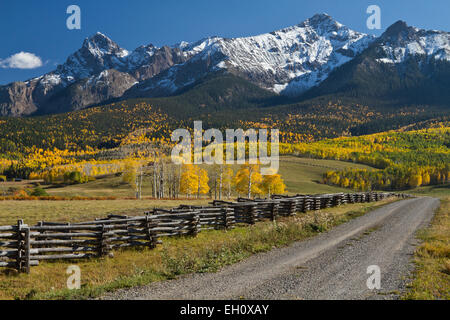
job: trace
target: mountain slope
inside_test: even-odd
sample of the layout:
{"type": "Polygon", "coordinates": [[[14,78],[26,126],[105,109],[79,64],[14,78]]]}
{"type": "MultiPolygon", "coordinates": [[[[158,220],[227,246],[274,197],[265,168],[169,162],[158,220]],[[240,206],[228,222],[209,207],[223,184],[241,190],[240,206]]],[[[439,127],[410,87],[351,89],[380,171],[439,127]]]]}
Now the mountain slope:
{"type": "Polygon", "coordinates": [[[319,103],[342,99],[352,99],[351,104],[388,105],[392,108],[407,105],[431,105],[448,107],[450,74],[450,33],[442,31],[430,31],[409,27],[401,21],[391,26],[381,37],[377,38],[351,30],[325,14],[318,14],[295,26],[258,36],[228,39],[217,37],[208,38],[192,43],[183,42],[174,46],[156,47],[150,44],[142,46],[129,53],[103,34],[98,33],[84,41],[83,46],[54,71],[37,78],[0,87],[0,116],[23,116],[67,112],[121,100],[140,98],[166,98],[165,105],[177,106],[179,114],[187,114],[187,110],[201,110],[203,105],[221,109],[258,108],[279,103],[286,100],[305,101],[312,99],[319,103]],[[186,108],[179,97],[193,88],[196,106],[192,107],[189,101],[186,108]],[[202,82],[206,91],[199,94],[202,82]],[[251,94],[245,99],[243,92],[251,94]],[[211,88],[215,80],[217,88],[211,88]],[[278,95],[288,97],[283,100],[278,95]]]}
{"type": "Polygon", "coordinates": [[[144,132],[146,141],[169,141],[172,131],[178,128],[192,128],[194,120],[202,120],[204,129],[216,128],[225,133],[226,129],[272,128],[280,130],[280,141],[285,142],[304,142],[353,135],[358,135],[396,129],[411,125],[419,128],[432,126],[437,123],[448,123],[449,112],[431,106],[393,108],[381,111],[374,107],[344,102],[334,103],[329,100],[314,100],[297,103],[292,103],[284,97],[259,87],[244,79],[227,73],[216,76],[209,76],[178,95],[169,97],[132,99],[66,113],[33,117],[13,118],[0,117],[0,153],[20,159],[22,152],[28,152],[29,148],[83,150],[88,147],[106,149],[117,147],[134,132],[139,132],[138,137],[144,132]]]}
{"type": "Polygon", "coordinates": [[[40,77],[23,82],[17,82],[4,86],[0,86],[0,115],[7,116],[22,116],[36,113],[40,114],[47,113],[57,113],[75,110],[122,96],[125,91],[140,81],[147,79],[172,66],[186,60],[184,56],[179,49],[166,47],[158,48],[151,45],[139,47],[131,53],[122,48],[106,36],[99,32],[84,41],[83,46],[76,52],[68,57],[67,61],[63,64],[58,66],[56,70],[40,77]]]}
{"type": "Polygon", "coordinates": [[[326,95],[335,95],[355,98],[361,101],[378,103],[382,101],[394,104],[429,104],[447,106],[450,99],[450,48],[450,33],[439,31],[427,31],[407,26],[405,22],[399,21],[393,25],[365,51],[354,59],[336,70],[324,81],[317,87],[312,89],[301,98],[309,98],[326,95]]]}
{"type": "Polygon", "coordinates": [[[120,97],[126,90],[131,88],[123,98],[144,97],[156,97],[172,95],[191,86],[206,76],[224,70],[250,81],[262,88],[278,93],[295,95],[321,82],[336,67],[350,60],[367,47],[374,38],[349,29],[325,14],[319,14],[295,26],[274,32],[253,37],[229,39],[215,37],[206,39],[190,44],[184,42],[175,46],[158,48],[152,45],[142,46],[130,53],[99,32],[83,42],[83,46],[54,71],[40,77],[21,83],[15,83],[0,87],[0,115],[11,116],[63,112],[74,110],[120,97]],[[104,82],[95,80],[105,78],[106,70],[115,70],[114,76],[107,79],[109,90],[105,89],[104,82]]]}
{"type": "Polygon", "coordinates": [[[216,37],[208,38],[192,44],[183,43],[180,47],[186,56],[194,56],[188,62],[175,66],[155,77],[143,82],[129,90],[124,97],[149,97],[170,95],[211,73],[224,70],[244,78],[261,87],[275,92],[290,95],[296,95],[323,81],[333,69],[350,60],[366,48],[375,38],[349,29],[325,14],[318,14],[298,25],[274,32],[253,37],[228,39],[216,37]]]}
{"type": "Polygon", "coordinates": [[[188,87],[182,92],[175,96],[147,99],[145,100],[156,108],[170,115],[175,118],[182,120],[218,112],[226,112],[249,109],[259,109],[284,102],[285,98],[271,91],[263,89],[252,83],[247,80],[226,72],[219,72],[207,76],[188,87]]]}

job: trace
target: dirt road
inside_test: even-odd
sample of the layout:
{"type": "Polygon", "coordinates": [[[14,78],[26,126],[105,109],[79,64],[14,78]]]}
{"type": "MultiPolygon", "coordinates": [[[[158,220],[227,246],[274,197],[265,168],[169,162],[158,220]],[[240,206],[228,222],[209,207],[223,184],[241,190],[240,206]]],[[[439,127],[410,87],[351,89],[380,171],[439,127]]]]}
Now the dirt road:
{"type": "Polygon", "coordinates": [[[148,286],[118,291],[103,298],[105,299],[282,299],[395,299],[404,287],[406,278],[413,267],[411,261],[417,241],[414,236],[417,230],[426,226],[432,218],[435,210],[439,205],[439,200],[431,198],[418,198],[393,203],[376,210],[307,241],[298,242],[288,247],[257,255],[213,274],[196,274],[183,277],[176,280],[152,284],[148,286]],[[369,290],[366,282],[370,276],[367,272],[367,267],[376,265],[381,269],[381,290],[369,290]]]}

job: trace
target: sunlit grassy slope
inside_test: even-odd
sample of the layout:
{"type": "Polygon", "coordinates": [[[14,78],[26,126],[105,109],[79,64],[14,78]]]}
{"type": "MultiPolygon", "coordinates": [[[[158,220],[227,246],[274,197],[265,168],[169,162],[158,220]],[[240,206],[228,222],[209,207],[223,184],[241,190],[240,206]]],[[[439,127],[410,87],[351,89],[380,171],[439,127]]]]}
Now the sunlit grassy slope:
{"type": "MultiPolygon", "coordinates": [[[[348,168],[359,168],[372,169],[367,166],[342,161],[309,159],[290,156],[281,157],[279,174],[281,174],[287,186],[287,189],[290,194],[304,193],[308,194],[327,193],[349,191],[346,189],[325,185],[321,183],[324,173],[331,170],[338,170],[348,168]]],[[[50,188],[46,191],[51,195],[69,197],[75,196],[88,197],[95,197],[112,196],[120,198],[134,196],[134,190],[128,185],[122,182],[121,177],[111,176],[110,177],[99,179],[85,184],[69,186],[62,188],[50,188]]],[[[145,178],[143,185],[143,196],[151,196],[151,183],[150,178],[145,178]]],[[[236,172],[237,167],[233,168],[236,172]]]]}
{"type": "Polygon", "coordinates": [[[344,192],[349,192],[349,189],[346,189],[322,184],[323,174],[331,170],[339,170],[349,168],[371,169],[371,167],[363,165],[347,162],[331,160],[324,160],[310,159],[286,156],[281,158],[280,168],[280,172],[287,186],[287,189],[290,194],[295,194],[299,193],[306,194],[331,193],[344,192]]]}
{"type": "Polygon", "coordinates": [[[447,186],[446,195],[440,191],[432,190],[430,195],[441,197],[441,206],[438,210],[430,226],[418,233],[419,239],[423,241],[417,250],[414,259],[416,266],[412,281],[404,298],[414,300],[450,300],[450,190],[447,186]]]}
{"type": "MultiPolygon", "coordinates": [[[[16,223],[17,219],[23,219],[28,223],[34,223],[38,221],[79,221],[85,219],[102,217],[108,214],[113,213],[142,214],[143,210],[147,210],[156,207],[174,207],[187,202],[194,204],[207,204],[210,200],[205,198],[200,200],[157,201],[148,199],[139,201],[135,200],[124,200],[128,197],[134,197],[134,191],[132,187],[122,182],[120,178],[113,175],[84,184],[68,186],[60,188],[51,188],[45,189],[49,194],[55,196],[72,197],[76,196],[87,197],[96,197],[113,196],[119,198],[115,200],[93,200],[71,201],[0,201],[0,225],[16,223]]],[[[351,163],[331,160],[320,160],[299,158],[291,156],[281,157],[280,173],[285,181],[289,194],[301,193],[308,194],[346,192],[350,190],[326,185],[320,183],[325,172],[329,170],[341,169],[350,167],[367,168],[371,167],[351,163]]],[[[151,182],[148,177],[144,182],[143,195],[147,197],[151,196],[151,182]]]]}

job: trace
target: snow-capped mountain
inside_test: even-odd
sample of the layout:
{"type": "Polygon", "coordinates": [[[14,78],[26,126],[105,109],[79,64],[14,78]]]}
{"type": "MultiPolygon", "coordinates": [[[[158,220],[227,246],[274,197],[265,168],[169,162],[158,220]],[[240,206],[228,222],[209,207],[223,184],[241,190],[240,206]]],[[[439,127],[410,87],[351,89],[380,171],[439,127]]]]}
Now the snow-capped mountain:
{"type": "Polygon", "coordinates": [[[405,22],[399,21],[391,26],[362,53],[333,73],[318,86],[310,90],[304,98],[328,95],[336,95],[352,97],[357,97],[366,101],[376,101],[380,103],[393,100],[398,103],[449,106],[450,96],[450,45],[450,33],[441,31],[429,31],[408,26],[405,22]]]}
{"type": "Polygon", "coordinates": [[[140,84],[131,90],[130,95],[162,95],[169,94],[194,82],[208,73],[220,70],[227,70],[248,80],[264,88],[278,93],[291,94],[299,94],[324,80],[331,71],[348,61],[368,47],[375,37],[354,31],[341,24],[325,14],[319,14],[297,25],[274,32],[251,37],[228,39],[218,37],[208,38],[192,44],[183,43],[178,46],[190,60],[185,64],[174,67],[155,78],[140,84]]]}
{"type": "Polygon", "coordinates": [[[273,32],[256,36],[230,39],[218,37],[212,37],[191,43],[184,42],[171,46],[156,47],[150,44],[141,46],[130,53],[102,33],[98,33],[85,40],[81,48],[68,57],[67,61],[52,72],[37,78],[0,87],[0,115],[21,116],[36,113],[50,113],[71,111],[117,98],[169,96],[186,88],[211,74],[230,73],[277,94],[296,96],[327,83],[338,67],[349,64],[363,57],[366,65],[370,59],[371,67],[385,65],[400,65],[412,57],[419,56],[426,61],[450,62],[450,37],[448,32],[423,30],[408,26],[403,22],[397,22],[378,38],[352,30],[325,14],[318,14],[297,25],[273,32]],[[367,51],[373,52],[372,56],[366,55],[367,51]]]}
{"type": "Polygon", "coordinates": [[[16,82],[0,88],[0,115],[19,116],[31,114],[36,112],[45,113],[63,112],[80,109],[90,105],[100,103],[109,99],[121,97],[125,91],[140,81],[145,80],[176,64],[184,61],[184,56],[179,49],[166,47],[158,48],[152,45],[142,46],[130,53],[103,34],[99,32],[91,37],[86,39],[80,49],[68,57],[67,61],[63,64],[58,66],[56,70],[40,77],[23,82],[16,82]]]}
{"type": "Polygon", "coordinates": [[[107,69],[112,69],[121,70],[126,68],[126,59],[129,54],[129,52],[121,47],[104,35],[98,32],[90,38],[85,40],[81,49],[71,55],[63,65],[60,65],[54,73],[55,75],[59,75],[64,78],[82,79],[87,78],[93,75],[101,72],[107,69]]]}
{"type": "Polygon", "coordinates": [[[408,26],[405,22],[399,21],[388,28],[386,32],[378,39],[377,43],[380,47],[379,54],[384,57],[378,59],[379,62],[396,64],[404,62],[410,56],[425,56],[432,59],[450,61],[450,33],[441,31],[431,30],[426,30],[408,26]]]}

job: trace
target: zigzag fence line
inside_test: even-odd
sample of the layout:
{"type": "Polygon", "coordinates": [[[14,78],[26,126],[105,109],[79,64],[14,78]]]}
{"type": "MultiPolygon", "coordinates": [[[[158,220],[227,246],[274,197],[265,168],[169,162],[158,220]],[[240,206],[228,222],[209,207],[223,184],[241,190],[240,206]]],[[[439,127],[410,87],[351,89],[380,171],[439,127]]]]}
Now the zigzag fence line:
{"type": "Polygon", "coordinates": [[[237,223],[253,225],[258,221],[269,219],[275,221],[278,216],[292,216],[298,213],[333,207],[349,203],[375,202],[391,197],[409,198],[409,195],[386,193],[359,193],[347,194],[341,193],[326,195],[299,195],[291,197],[281,196],[274,196],[270,199],[239,199],[235,202],[219,201],[213,201],[211,206],[194,206],[184,205],[170,210],[158,209],[146,212],[144,216],[134,217],[118,215],[110,215],[103,219],[78,223],[63,223],[41,222],[34,226],[29,226],[19,219],[17,225],[7,226],[0,226],[0,267],[10,268],[29,273],[30,267],[39,265],[39,261],[71,260],[86,259],[105,256],[113,256],[113,250],[131,247],[145,247],[154,248],[163,242],[159,238],[178,236],[194,236],[203,230],[234,228],[237,223]]]}

